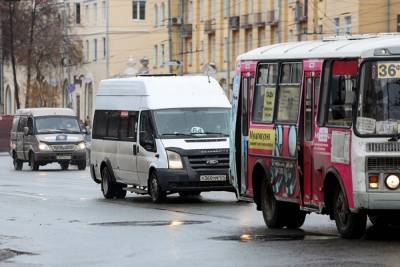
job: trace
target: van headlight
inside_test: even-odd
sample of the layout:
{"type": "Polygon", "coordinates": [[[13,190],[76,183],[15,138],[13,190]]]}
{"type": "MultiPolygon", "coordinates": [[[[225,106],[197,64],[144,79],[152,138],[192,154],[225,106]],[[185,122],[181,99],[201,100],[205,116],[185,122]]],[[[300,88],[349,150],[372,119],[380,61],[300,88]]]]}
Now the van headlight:
{"type": "Polygon", "coordinates": [[[45,151],[49,151],[51,150],[50,146],[44,143],[39,143],[38,148],[40,149],[38,150],[45,151]]]}
{"type": "Polygon", "coordinates": [[[83,142],[79,143],[76,147],[76,150],[85,150],[86,148],[86,144],[83,142]]]}
{"type": "Polygon", "coordinates": [[[167,150],[166,153],[167,153],[168,163],[169,169],[183,169],[183,166],[181,157],[178,153],[171,151],[167,150]]]}
{"type": "Polygon", "coordinates": [[[387,176],[385,182],[386,185],[389,189],[394,190],[398,188],[400,183],[400,178],[396,175],[392,175],[394,174],[387,176]]]}

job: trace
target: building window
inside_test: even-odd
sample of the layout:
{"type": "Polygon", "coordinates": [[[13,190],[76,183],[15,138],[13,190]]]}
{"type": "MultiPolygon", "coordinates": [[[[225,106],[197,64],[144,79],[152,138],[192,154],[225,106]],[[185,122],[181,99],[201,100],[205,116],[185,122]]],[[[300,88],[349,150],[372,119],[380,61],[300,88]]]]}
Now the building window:
{"type": "Polygon", "coordinates": [[[76,3],[75,8],[75,12],[76,16],[75,19],[76,24],[80,24],[81,22],[81,8],[80,3],[76,3]]]}
{"type": "Polygon", "coordinates": [[[162,26],[164,26],[165,16],[165,6],[164,2],[162,3],[161,3],[160,18],[160,23],[158,23],[162,26]]]}
{"type": "Polygon", "coordinates": [[[153,16],[153,26],[156,27],[158,26],[158,8],[157,4],[154,5],[153,16]]]}
{"type": "Polygon", "coordinates": [[[154,49],[153,52],[154,63],[154,67],[157,67],[158,65],[158,47],[156,44],[153,49],[154,49]]]}
{"type": "Polygon", "coordinates": [[[85,53],[86,62],[89,62],[89,56],[90,52],[89,49],[90,49],[89,45],[89,41],[87,39],[85,43],[86,43],[86,55],[85,53]]]}
{"type": "Polygon", "coordinates": [[[89,7],[88,3],[86,6],[85,4],[85,24],[88,25],[90,21],[89,7]]]}
{"type": "Polygon", "coordinates": [[[209,62],[215,63],[215,35],[210,35],[209,40],[208,48],[209,56],[209,62]]]}
{"type": "Polygon", "coordinates": [[[107,17],[107,10],[106,1],[102,1],[102,13],[103,17],[102,17],[104,22],[106,21],[107,17]]]}
{"type": "Polygon", "coordinates": [[[247,33],[246,40],[246,50],[248,51],[252,49],[253,45],[252,43],[253,39],[252,31],[250,31],[247,33]]]}
{"type": "Polygon", "coordinates": [[[335,34],[338,35],[340,34],[340,18],[335,18],[334,21],[334,26],[335,34]]]}
{"type": "Polygon", "coordinates": [[[107,52],[107,48],[106,39],[107,38],[103,37],[103,58],[106,58],[107,52]]]}
{"type": "Polygon", "coordinates": [[[165,63],[165,45],[163,44],[161,44],[161,49],[160,62],[160,66],[163,66],[165,63]]]}
{"type": "Polygon", "coordinates": [[[98,60],[97,59],[97,39],[94,39],[93,46],[94,44],[94,51],[93,49],[94,53],[94,61],[98,60]]]}
{"type": "Polygon", "coordinates": [[[145,0],[134,0],[133,3],[132,13],[134,21],[135,20],[145,20],[145,8],[146,4],[145,0]]]}
{"type": "Polygon", "coordinates": [[[347,16],[343,19],[345,19],[345,30],[346,34],[351,34],[352,23],[351,16],[347,16]]]}
{"type": "Polygon", "coordinates": [[[204,43],[203,39],[201,42],[200,40],[200,64],[204,64],[205,58],[204,43]]]}
{"type": "Polygon", "coordinates": [[[226,62],[230,59],[228,58],[229,56],[228,50],[229,48],[229,42],[227,37],[225,37],[224,40],[224,62],[226,62]]]}
{"type": "Polygon", "coordinates": [[[187,49],[188,57],[188,65],[190,65],[191,66],[193,62],[193,56],[192,43],[190,40],[187,45],[188,45],[187,49]]]}
{"type": "Polygon", "coordinates": [[[258,35],[258,42],[259,40],[258,46],[260,47],[265,45],[266,34],[264,29],[260,29],[258,35]]]}
{"type": "Polygon", "coordinates": [[[94,13],[93,18],[94,24],[97,24],[97,18],[98,20],[97,16],[98,18],[98,12],[97,3],[94,3],[93,7],[94,11],[93,9],[93,15],[94,13]]]}

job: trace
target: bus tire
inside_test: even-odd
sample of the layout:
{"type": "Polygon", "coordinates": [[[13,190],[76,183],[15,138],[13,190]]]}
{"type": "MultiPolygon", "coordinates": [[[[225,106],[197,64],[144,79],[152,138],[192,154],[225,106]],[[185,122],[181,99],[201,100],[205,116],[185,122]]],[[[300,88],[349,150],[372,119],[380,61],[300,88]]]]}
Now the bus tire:
{"type": "Polygon", "coordinates": [[[272,187],[269,183],[267,179],[263,179],[261,187],[261,209],[263,214],[264,220],[268,228],[282,228],[285,224],[285,220],[284,203],[280,202],[275,199],[272,187]]]}
{"type": "Polygon", "coordinates": [[[110,171],[109,173],[108,167],[104,167],[101,172],[102,183],[101,184],[101,188],[104,198],[109,199],[113,199],[116,195],[116,187],[115,189],[116,184],[112,181],[110,171]]]}
{"type": "Polygon", "coordinates": [[[306,216],[306,212],[305,212],[301,210],[300,209],[299,205],[290,203],[287,205],[286,212],[286,217],[285,219],[286,223],[285,223],[287,228],[292,229],[297,229],[301,227],[304,224],[306,216]]]}
{"type": "Polygon", "coordinates": [[[348,239],[354,239],[362,237],[366,231],[366,226],[367,216],[364,214],[352,213],[349,208],[347,200],[343,191],[341,187],[337,186],[334,196],[333,207],[334,214],[336,226],[339,233],[341,237],[348,239]]]}

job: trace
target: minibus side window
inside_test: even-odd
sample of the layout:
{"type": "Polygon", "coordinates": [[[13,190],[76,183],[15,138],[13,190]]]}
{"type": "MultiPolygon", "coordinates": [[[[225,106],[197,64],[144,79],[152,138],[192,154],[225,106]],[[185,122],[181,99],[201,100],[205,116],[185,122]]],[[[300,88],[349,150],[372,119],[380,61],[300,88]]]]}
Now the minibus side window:
{"type": "Polygon", "coordinates": [[[101,139],[105,137],[107,133],[107,112],[104,110],[96,110],[94,115],[93,130],[93,134],[92,132],[93,138],[94,139],[101,139]]]}
{"type": "Polygon", "coordinates": [[[301,63],[283,63],[281,69],[281,76],[279,89],[278,100],[278,111],[277,120],[281,122],[286,122],[293,123],[297,121],[299,105],[300,95],[300,89],[302,73],[302,67],[301,63]]]}
{"type": "Polygon", "coordinates": [[[24,127],[28,126],[27,125],[27,117],[24,116],[20,118],[18,128],[18,132],[22,132],[24,131],[24,127]]]}
{"type": "Polygon", "coordinates": [[[137,137],[137,130],[138,112],[130,112],[129,111],[128,116],[121,117],[120,128],[120,137],[122,140],[126,140],[130,141],[135,142],[137,137]]]}
{"type": "Polygon", "coordinates": [[[151,117],[150,111],[142,111],[140,116],[140,132],[139,141],[141,146],[148,151],[155,152],[156,149],[154,137],[154,129],[151,117]]]}
{"type": "Polygon", "coordinates": [[[119,117],[120,119],[120,112],[118,111],[109,111],[108,114],[108,122],[107,133],[107,137],[114,138],[118,138],[119,122],[120,122],[119,117]]]}
{"type": "Polygon", "coordinates": [[[257,79],[257,83],[254,91],[253,106],[252,121],[260,123],[270,123],[273,121],[275,104],[276,88],[277,79],[278,73],[278,64],[274,63],[268,64],[260,64],[258,68],[257,79]]]}

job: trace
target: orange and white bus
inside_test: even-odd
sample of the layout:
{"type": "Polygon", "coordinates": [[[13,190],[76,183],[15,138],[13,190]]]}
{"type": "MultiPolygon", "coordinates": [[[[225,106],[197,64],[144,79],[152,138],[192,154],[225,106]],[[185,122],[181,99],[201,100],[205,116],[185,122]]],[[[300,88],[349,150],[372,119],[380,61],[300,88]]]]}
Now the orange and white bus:
{"type": "Polygon", "coordinates": [[[254,200],[258,210],[262,211],[267,226],[274,228],[297,228],[302,226],[307,213],[314,212],[328,215],[335,221],[340,235],[346,238],[358,238],[365,232],[367,217],[375,224],[393,223],[400,210],[400,108],[400,34],[370,34],[366,35],[328,38],[324,40],[274,44],[253,50],[238,57],[233,89],[230,171],[231,182],[235,185],[239,198],[254,200]]]}

